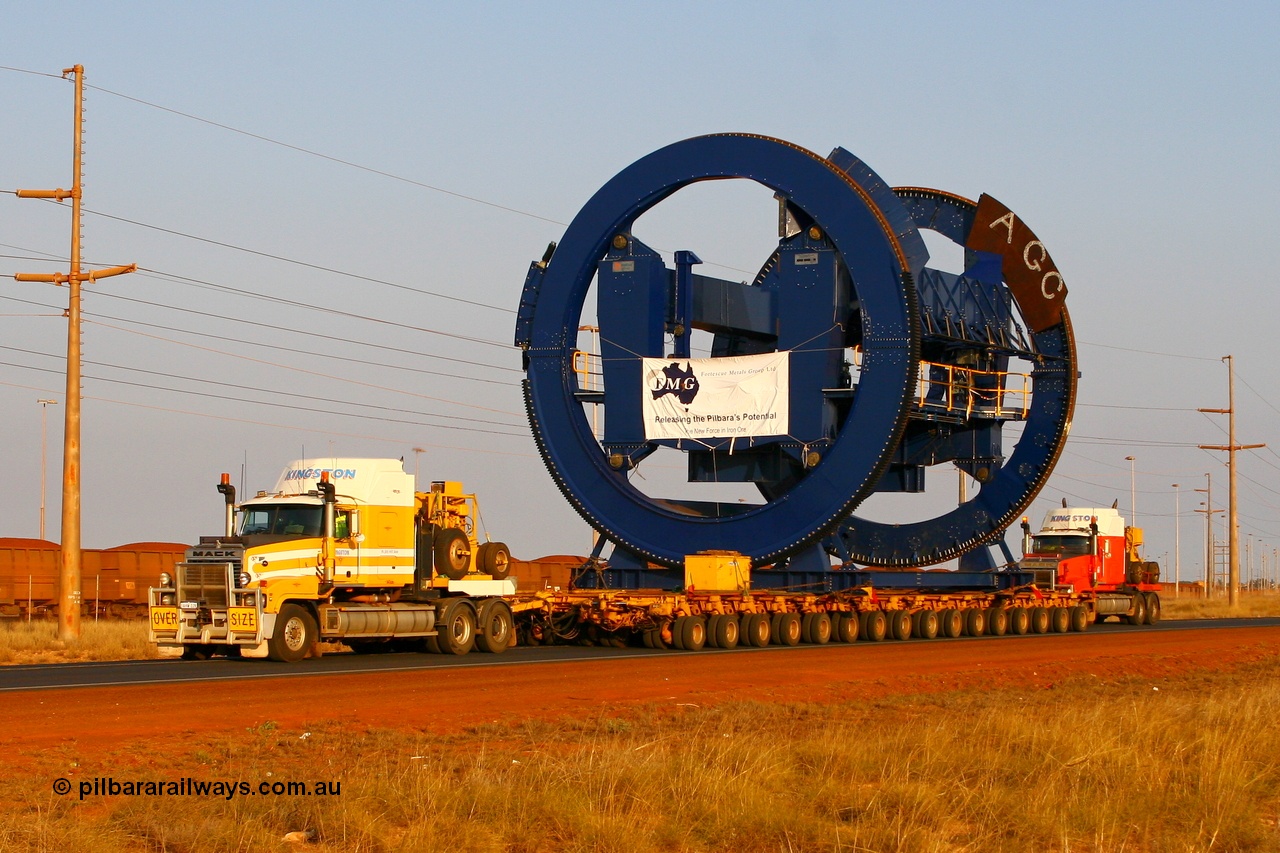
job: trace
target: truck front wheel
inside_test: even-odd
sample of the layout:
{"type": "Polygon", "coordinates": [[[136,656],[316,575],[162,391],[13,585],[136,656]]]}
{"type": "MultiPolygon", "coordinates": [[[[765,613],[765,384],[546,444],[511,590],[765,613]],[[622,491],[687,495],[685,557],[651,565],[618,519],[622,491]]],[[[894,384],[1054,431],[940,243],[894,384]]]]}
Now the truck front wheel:
{"type": "Polygon", "coordinates": [[[296,662],[307,656],[315,645],[317,632],[316,623],[308,611],[300,605],[287,604],[282,607],[276,620],[274,632],[268,644],[268,655],[271,660],[282,662],[296,662]]]}

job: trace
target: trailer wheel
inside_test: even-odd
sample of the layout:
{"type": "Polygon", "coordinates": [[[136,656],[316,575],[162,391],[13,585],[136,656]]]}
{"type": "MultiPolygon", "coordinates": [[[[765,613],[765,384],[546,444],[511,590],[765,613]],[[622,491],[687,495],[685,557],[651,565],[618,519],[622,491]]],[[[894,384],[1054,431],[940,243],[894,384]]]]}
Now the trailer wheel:
{"type": "Polygon", "coordinates": [[[800,614],[792,612],[781,612],[774,615],[771,626],[773,635],[772,642],[777,645],[786,646],[795,646],[799,644],[802,638],[802,626],[800,614]]]}
{"type": "Polygon", "coordinates": [[[1161,618],[1161,603],[1158,594],[1154,592],[1148,592],[1146,595],[1146,624],[1153,626],[1159,623],[1161,618]]]}
{"type": "Polygon", "coordinates": [[[507,578],[510,572],[510,549],[502,542],[486,542],[479,546],[477,554],[477,563],[480,571],[491,576],[495,579],[501,580],[507,578]]]}
{"type": "Polygon", "coordinates": [[[960,637],[963,632],[963,617],[960,611],[954,608],[946,608],[941,611],[939,619],[940,625],[940,631],[943,636],[950,639],[954,639],[960,637]]]}
{"type": "Polygon", "coordinates": [[[899,610],[893,612],[889,617],[889,631],[894,640],[904,641],[911,637],[911,615],[909,611],[903,610],[899,610]]]}
{"type": "Polygon", "coordinates": [[[705,620],[698,616],[681,616],[676,619],[672,629],[674,644],[676,648],[690,651],[700,651],[705,647],[707,638],[707,628],[705,620]]]}
{"type": "Polygon", "coordinates": [[[491,599],[484,602],[479,611],[478,621],[480,628],[476,638],[476,644],[480,651],[495,654],[500,654],[512,646],[514,638],[514,620],[509,604],[499,599],[491,599]]]}
{"type": "Polygon", "coordinates": [[[444,604],[437,626],[437,644],[441,653],[460,656],[469,653],[475,645],[476,637],[476,618],[474,610],[467,599],[459,598],[444,604]]]}
{"type": "Polygon", "coordinates": [[[993,636],[1003,636],[1008,632],[1009,621],[1007,609],[1001,606],[996,606],[988,609],[986,616],[986,625],[987,633],[993,636]]]}
{"type": "Polygon", "coordinates": [[[1053,633],[1065,633],[1069,631],[1071,626],[1071,615],[1068,607],[1056,606],[1051,609],[1050,614],[1053,633]]]}
{"type": "Polygon", "coordinates": [[[841,613],[837,617],[833,631],[835,638],[844,643],[853,643],[857,641],[859,633],[859,621],[857,613],[841,613]]]}
{"type": "Polygon", "coordinates": [[[1076,632],[1083,632],[1087,630],[1090,623],[1090,615],[1088,609],[1082,605],[1077,605],[1069,608],[1070,626],[1070,630],[1076,632]]]}
{"type": "Polygon", "coordinates": [[[661,650],[671,648],[664,639],[662,635],[662,629],[659,627],[650,629],[645,631],[643,637],[643,642],[646,647],[661,650]]]}
{"type": "Polygon", "coordinates": [[[985,633],[986,621],[983,609],[971,608],[964,611],[964,620],[965,632],[968,636],[979,637],[985,633]]]}
{"type": "Polygon", "coordinates": [[[878,610],[867,611],[863,614],[862,635],[863,639],[872,642],[880,642],[886,638],[888,630],[888,620],[884,611],[878,610]]]}
{"type": "Polygon", "coordinates": [[[284,604],[277,617],[273,634],[268,643],[268,655],[271,660],[282,662],[296,662],[306,657],[316,643],[317,626],[310,613],[299,604],[284,604]]]}
{"type": "Polygon", "coordinates": [[[1050,617],[1049,610],[1043,606],[1035,606],[1030,609],[1030,625],[1032,633],[1037,634],[1045,634],[1049,632],[1050,628],[1050,617]]]}
{"type": "Polygon", "coordinates": [[[471,558],[470,543],[465,532],[457,528],[439,528],[436,533],[433,554],[437,571],[452,580],[461,580],[470,568],[471,558]]]}
{"type": "Polygon", "coordinates": [[[1009,607],[1009,632],[1015,635],[1023,635],[1027,634],[1030,628],[1030,616],[1026,608],[1021,606],[1009,607]]]}
{"type": "Polygon", "coordinates": [[[745,641],[752,647],[764,647],[769,645],[771,637],[771,622],[768,614],[760,613],[753,613],[745,615],[742,627],[745,641]]]}
{"type": "Polygon", "coordinates": [[[711,614],[706,617],[707,635],[707,647],[714,648],[718,648],[719,646],[716,638],[716,634],[719,623],[724,618],[724,614],[711,614]]]}
{"type": "Polygon", "coordinates": [[[709,637],[713,640],[716,647],[724,649],[732,649],[738,647],[740,636],[740,624],[738,618],[734,615],[720,614],[715,622],[713,631],[709,626],[709,637]]]}
{"type": "Polygon", "coordinates": [[[1128,624],[1135,625],[1141,625],[1146,623],[1146,597],[1144,593],[1138,592],[1133,594],[1131,601],[1132,614],[1126,617],[1128,624]]]}
{"type": "Polygon", "coordinates": [[[830,641],[832,633],[832,624],[829,616],[826,612],[806,613],[802,621],[802,638],[805,643],[814,644],[825,644],[830,641]]]}
{"type": "Polygon", "coordinates": [[[939,622],[938,615],[935,611],[928,609],[919,611],[914,621],[913,632],[917,637],[924,639],[935,639],[939,632],[939,622]]]}

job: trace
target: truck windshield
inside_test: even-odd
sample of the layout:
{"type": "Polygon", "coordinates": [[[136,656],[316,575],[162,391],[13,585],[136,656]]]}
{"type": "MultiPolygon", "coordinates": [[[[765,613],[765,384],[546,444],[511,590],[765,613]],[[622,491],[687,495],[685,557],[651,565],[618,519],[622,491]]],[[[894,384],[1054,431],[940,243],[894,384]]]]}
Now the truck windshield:
{"type": "Polygon", "coordinates": [[[240,535],[267,534],[309,536],[321,536],[323,519],[323,507],[315,505],[294,505],[259,505],[241,508],[240,535]]]}
{"type": "Polygon", "coordinates": [[[1034,553],[1045,554],[1056,554],[1062,556],[1074,556],[1087,555],[1090,551],[1088,536],[1074,535],[1042,535],[1034,537],[1032,549],[1034,553]]]}

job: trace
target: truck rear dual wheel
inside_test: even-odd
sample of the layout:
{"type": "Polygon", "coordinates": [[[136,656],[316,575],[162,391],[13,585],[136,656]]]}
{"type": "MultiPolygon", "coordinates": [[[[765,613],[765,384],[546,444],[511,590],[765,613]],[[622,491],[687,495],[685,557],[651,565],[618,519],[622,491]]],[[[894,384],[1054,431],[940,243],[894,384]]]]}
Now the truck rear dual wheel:
{"type": "Polygon", "coordinates": [[[443,607],[436,626],[438,633],[436,639],[436,643],[441,653],[460,656],[469,653],[476,644],[476,615],[470,603],[463,598],[447,602],[443,607]]]}
{"type": "Polygon", "coordinates": [[[805,643],[814,644],[827,644],[832,638],[833,628],[830,616],[826,612],[806,613],[802,619],[802,638],[805,643]]]}
{"type": "Polygon", "coordinates": [[[273,634],[268,643],[268,655],[271,660],[282,662],[295,662],[301,660],[311,652],[317,640],[318,629],[315,620],[307,609],[297,604],[285,604],[281,608],[276,620],[273,634]]]}
{"type": "Polygon", "coordinates": [[[1016,635],[1026,635],[1030,629],[1030,615],[1025,607],[1021,606],[1013,606],[1008,609],[1009,617],[1009,633],[1016,635]]]}
{"type": "Polygon", "coordinates": [[[1051,625],[1051,621],[1049,609],[1043,606],[1035,606],[1030,609],[1030,627],[1033,634],[1045,634],[1049,632],[1051,625]]]}
{"type": "Polygon", "coordinates": [[[742,641],[750,646],[760,648],[769,645],[771,637],[771,620],[769,614],[763,613],[750,613],[742,617],[741,628],[742,641]]]}
{"type": "Polygon", "coordinates": [[[1141,625],[1146,623],[1147,606],[1146,593],[1138,592],[1133,594],[1131,601],[1131,613],[1126,618],[1128,624],[1135,625],[1141,625]]]}
{"type": "Polygon", "coordinates": [[[476,639],[476,647],[483,652],[498,654],[504,652],[514,644],[515,636],[514,618],[509,605],[500,599],[489,599],[481,605],[478,616],[479,628],[476,639]]]}
{"type": "Polygon", "coordinates": [[[1076,605],[1069,608],[1070,630],[1076,632],[1083,632],[1087,630],[1091,621],[1088,609],[1082,605],[1076,605]]]}
{"type": "Polygon", "coordinates": [[[1065,633],[1069,631],[1071,626],[1071,615],[1068,607],[1056,606],[1050,609],[1051,626],[1054,633],[1065,633]]]}
{"type": "Polygon", "coordinates": [[[1146,598],[1146,624],[1153,626],[1159,623],[1161,618],[1161,603],[1158,594],[1154,592],[1149,592],[1145,594],[1146,598]]]}
{"type": "Polygon", "coordinates": [[[912,621],[910,612],[905,610],[898,610],[889,615],[889,631],[893,639],[901,641],[909,639],[911,636],[912,621]]]}
{"type": "Polygon", "coordinates": [[[802,625],[800,614],[791,612],[782,612],[773,614],[771,621],[772,642],[777,645],[790,646],[795,646],[799,644],[802,638],[802,625]]]}

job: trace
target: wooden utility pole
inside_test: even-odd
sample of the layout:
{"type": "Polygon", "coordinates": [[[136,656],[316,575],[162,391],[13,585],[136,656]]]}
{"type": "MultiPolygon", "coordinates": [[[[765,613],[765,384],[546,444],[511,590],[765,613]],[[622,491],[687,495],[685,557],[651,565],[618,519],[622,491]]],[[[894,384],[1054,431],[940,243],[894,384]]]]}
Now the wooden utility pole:
{"type": "Polygon", "coordinates": [[[72,201],[70,265],[68,274],[17,274],[13,277],[20,282],[42,282],[68,286],[68,336],[66,378],[59,615],[60,637],[66,641],[80,637],[81,579],[81,485],[80,466],[81,362],[81,283],[137,270],[135,265],[119,266],[101,270],[86,271],[81,268],[81,235],[83,100],[84,69],[80,64],[63,70],[63,77],[74,76],[75,92],[72,189],[68,190],[17,190],[18,197],[72,201]]]}
{"type": "Polygon", "coordinates": [[[1229,374],[1229,405],[1227,409],[1200,408],[1200,412],[1225,414],[1229,416],[1229,445],[1198,445],[1202,449],[1228,452],[1229,484],[1228,513],[1228,592],[1230,606],[1236,606],[1239,601],[1239,586],[1240,576],[1236,454],[1238,450],[1262,448],[1265,444],[1240,445],[1236,443],[1234,400],[1234,387],[1233,356],[1229,355],[1221,359],[1227,362],[1229,374]]]}

